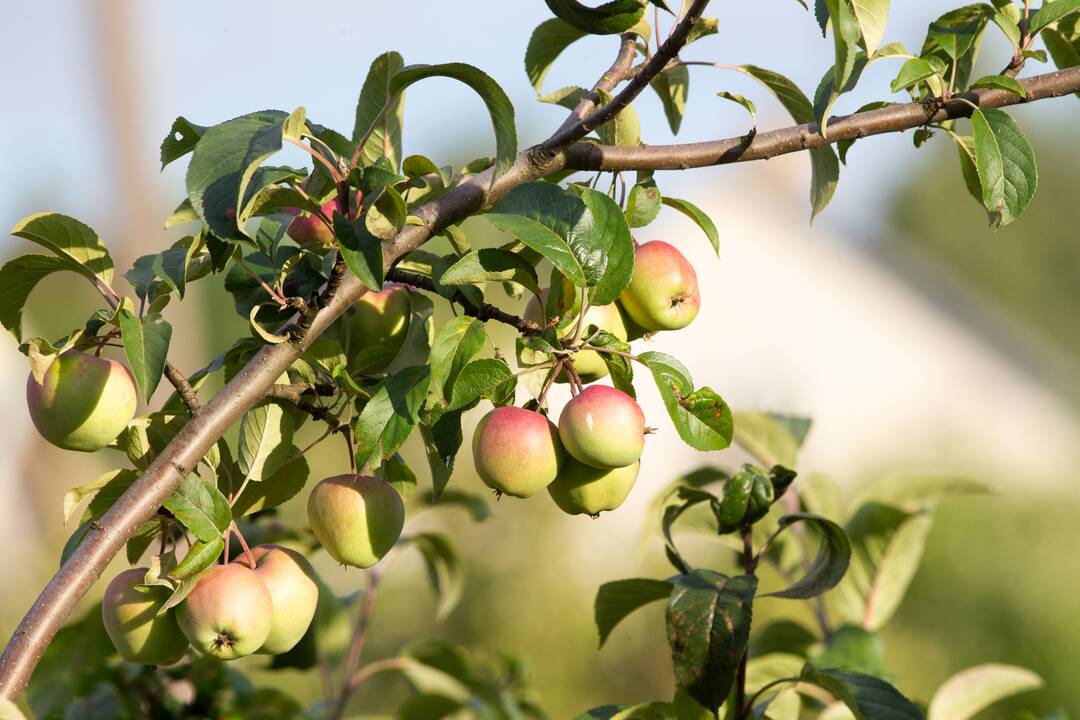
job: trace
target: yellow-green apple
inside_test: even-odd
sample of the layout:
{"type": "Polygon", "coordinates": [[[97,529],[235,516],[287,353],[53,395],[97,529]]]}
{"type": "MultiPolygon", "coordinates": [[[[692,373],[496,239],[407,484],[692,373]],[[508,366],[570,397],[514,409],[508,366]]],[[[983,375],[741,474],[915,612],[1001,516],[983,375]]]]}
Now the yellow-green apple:
{"type": "MultiPolygon", "coordinates": [[[[287,233],[294,241],[303,246],[331,245],[334,241],[334,235],[332,229],[315,214],[305,212],[296,216],[290,224],[287,233]]],[[[332,199],[322,205],[322,212],[328,219],[332,219],[337,203],[336,199],[332,199]]]]}
{"type": "Polygon", "coordinates": [[[636,247],[633,273],[629,284],[620,296],[619,302],[631,320],[643,329],[650,332],[681,329],[691,323],[698,313],[700,306],[700,297],[696,272],[680,251],[670,244],[660,241],[651,241],[636,247]]]}
{"type": "Polygon", "coordinates": [[[473,458],[478,475],[487,486],[501,493],[520,498],[528,497],[540,491],[555,479],[562,461],[562,452],[557,430],[548,418],[539,413],[514,406],[497,407],[483,417],[476,427],[473,438],[473,458]]]}
{"type": "Polygon", "coordinates": [[[640,468],[640,461],[625,467],[608,469],[591,467],[568,457],[557,478],[548,487],[548,492],[557,505],[568,514],[585,514],[595,516],[602,512],[616,509],[624,502],[634,485],[640,468]]]}
{"type": "Polygon", "coordinates": [[[251,548],[252,556],[256,563],[255,573],[263,582],[271,596],[273,607],[270,634],[257,652],[263,654],[280,654],[292,649],[306,632],[315,614],[319,593],[314,570],[303,555],[291,549],[275,545],[261,545],[251,548]]]}
{"type": "Polygon", "coordinates": [[[102,602],[102,620],[107,633],[117,651],[125,661],[150,665],[170,665],[180,660],[190,645],[177,623],[176,615],[170,610],[158,616],[158,612],[172,594],[168,588],[161,586],[142,586],[147,571],[146,567],[122,571],[107,586],[102,602]]]}
{"type": "Polygon", "coordinates": [[[215,565],[200,578],[187,598],[178,606],[177,620],[181,629],[193,647],[201,653],[224,660],[231,660],[255,653],[266,641],[272,627],[274,610],[272,598],[265,584],[255,571],[238,561],[224,565],[215,565]]]}
{"type": "Polygon", "coordinates": [[[559,436],[566,451],[581,463],[600,468],[618,468],[630,465],[639,459],[644,445],[644,416],[638,403],[624,392],[608,386],[591,385],[569,401],[561,412],[559,420],[559,436]]]}
{"type": "Polygon", "coordinates": [[[394,546],[400,536],[404,523],[405,512],[401,497],[390,484],[379,478],[357,475],[341,475],[324,479],[313,488],[308,501],[309,522],[316,537],[329,554],[339,563],[362,568],[372,567],[394,546]]]}
{"type": "Polygon", "coordinates": [[[345,330],[348,334],[349,360],[348,371],[356,376],[382,371],[388,366],[400,350],[408,333],[411,309],[411,296],[409,290],[403,285],[388,284],[382,291],[369,291],[359,298],[353,305],[345,319],[345,330]]]}
{"type": "Polygon", "coordinates": [[[90,452],[103,448],[116,438],[132,418],[136,409],[137,397],[133,377],[125,366],[116,361],[75,351],[68,351],[58,356],[45,371],[41,384],[30,374],[26,388],[27,402],[32,421],[41,435],[51,443],[65,449],[90,452]]]}
{"type": "MultiPolygon", "coordinates": [[[[581,329],[582,335],[589,326],[594,326],[611,334],[623,341],[627,341],[627,331],[621,314],[615,304],[589,306],[581,320],[581,329]]],[[[584,383],[592,382],[608,375],[608,368],[602,356],[594,350],[580,350],[572,356],[573,368],[584,383]]],[[[545,288],[539,298],[533,297],[525,307],[525,319],[543,326],[555,318],[545,318],[545,308],[548,292],[545,288]]],[[[560,298],[560,308],[557,312],[561,316],[568,312],[576,317],[580,304],[580,300],[574,303],[565,302],[574,296],[574,288],[567,282],[560,298]]],[[[564,340],[572,339],[576,323],[570,322],[559,336],[564,340]]],[[[567,373],[561,372],[555,381],[564,383],[569,381],[567,373]]]]}

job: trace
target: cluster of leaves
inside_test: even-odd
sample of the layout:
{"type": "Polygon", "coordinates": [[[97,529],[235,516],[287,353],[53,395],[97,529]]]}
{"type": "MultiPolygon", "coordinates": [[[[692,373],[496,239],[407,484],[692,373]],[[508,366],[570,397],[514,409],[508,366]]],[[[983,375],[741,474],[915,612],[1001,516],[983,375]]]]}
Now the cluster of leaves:
{"type": "Polygon", "coordinates": [[[873,720],[877,718],[970,718],[999,699],[1042,686],[1041,679],[1026,669],[991,664],[966,670],[944,684],[925,708],[913,704],[892,686],[879,632],[897,609],[918,567],[936,503],[949,497],[986,492],[980,483],[961,477],[903,474],[890,476],[861,493],[845,508],[836,485],[826,476],[799,478],[796,495],[784,495],[795,476],[785,465],[793,465],[810,423],[805,419],[762,413],[736,413],[736,442],[763,463],[775,463],[768,473],[749,464],[734,475],[709,465],[680,479],[656,502],[667,556],[679,574],[664,580],[638,578],[605,583],[596,596],[595,615],[601,646],[627,614],[654,601],[667,601],[665,620],[677,691],[674,701],[595,708],[581,718],[673,718],[702,717],[796,719],[812,712],[816,717],[873,720]],[[673,543],[674,530],[708,533],[735,551],[744,574],[730,575],[691,565],[673,543]],[[772,621],[750,635],[753,604],[767,597],[808,601],[818,627],[787,619],[772,621]],[[769,592],[758,592],[758,563],[765,562],[789,587],[769,592]],[[820,539],[819,549],[812,554],[809,536],[820,539]]]}

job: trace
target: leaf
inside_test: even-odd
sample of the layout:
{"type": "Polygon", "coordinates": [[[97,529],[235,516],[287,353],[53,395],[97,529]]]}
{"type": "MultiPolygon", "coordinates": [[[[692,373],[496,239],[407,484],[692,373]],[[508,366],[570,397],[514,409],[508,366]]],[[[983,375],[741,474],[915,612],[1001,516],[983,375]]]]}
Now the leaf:
{"type": "Polygon", "coordinates": [[[189,259],[190,259],[189,248],[183,247],[175,247],[165,250],[154,257],[153,269],[156,275],[165,282],[183,298],[185,293],[189,259]]]}
{"type": "Polygon", "coordinates": [[[852,6],[859,25],[867,54],[872,55],[883,39],[887,22],[890,0],[852,0],[852,6]]]}
{"type": "Polygon", "coordinates": [[[65,494],[63,500],[64,517],[63,522],[67,524],[83,501],[95,497],[104,490],[103,498],[108,498],[108,503],[98,503],[96,508],[101,510],[96,515],[89,508],[82,520],[88,520],[97,519],[130,485],[138,477],[136,473],[129,469],[119,469],[107,472],[99,476],[93,481],[68,490],[65,494]]]}
{"type": "Polygon", "coordinates": [[[750,630],[753,598],[757,587],[757,577],[746,575],[729,578],[710,571],[698,570],[676,579],[667,607],[666,615],[668,642],[671,647],[676,685],[708,709],[716,711],[727,698],[733,684],[740,662],[745,654],[750,630]]]}
{"type": "Polygon", "coordinates": [[[846,85],[851,75],[857,50],[856,43],[861,40],[862,31],[853,8],[853,0],[825,0],[833,30],[835,61],[833,70],[835,87],[841,88],[846,85]]]}
{"type": "Polygon", "coordinates": [[[586,35],[587,33],[558,18],[552,18],[542,23],[533,31],[526,49],[525,60],[525,69],[531,84],[538,95],[542,94],[543,82],[551,67],[560,54],[569,46],[586,35]]]}
{"type": "Polygon", "coordinates": [[[1080,10],[1080,0],[1055,0],[1051,2],[1046,2],[1031,16],[1028,26],[1030,35],[1034,36],[1041,30],[1049,25],[1058,21],[1070,14],[1080,10]]]}
{"type": "Polygon", "coordinates": [[[662,199],[663,204],[680,212],[691,220],[704,232],[715,252],[719,254],[719,236],[716,226],[706,213],[689,201],[664,195],[662,199]]]}
{"type": "Polygon", "coordinates": [[[1021,667],[998,664],[983,664],[966,669],[954,675],[937,689],[928,708],[927,720],[968,720],[996,702],[1011,696],[1043,687],[1044,683],[1040,676],[1021,667]]]}
{"type": "Polygon", "coordinates": [[[592,288],[589,298],[594,305],[606,305],[614,302],[630,282],[634,264],[634,246],[626,220],[619,205],[606,194],[590,189],[584,189],[581,196],[586,208],[585,220],[589,223],[584,234],[588,236],[588,240],[575,247],[578,253],[585,255],[582,263],[592,288]]]}
{"type": "Polygon", "coordinates": [[[852,503],[855,506],[874,501],[892,506],[910,513],[933,509],[938,502],[954,497],[986,494],[991,492],[986,483],[966,476],[923,472],[896,472],[886,476],[881,480],[872,484],[860,493],[852,503]]]}
{"type": "Polygon", "coordinates": [[[1037,187],[1038,175],[1033,149],[1020,127],[1007,113],[996,109],[975,109],[972,114],[975,162],[983,193],[983,204],[994,219],[993,224],[1007,225],[1019,217],[1030,201],[1037,187]]]}
{"type": "MultiPolygon", "coordinates": [[[[288,457],[272,475],[263,477],[262,482],[250,483],[234,501],[233,514],[238,518],[256,512],[281,505],[296,496],[304,487],[310,475],[310,470],[305,457],[300,454],[300,449],[295,446],[289,449],[288,457]]],[[[227,470],[224,478],[219,475],[218,487],[228,489],[230,485],[227,470]]]]}
{"type": "Polygon", "coordinates": [[[791,599],[805,599],[815,597],[836,586],[843,578],[848,568],[851,558],[851,544],[843,528],[826,518],[810,513],[792,513],[779,518],[778,523],[781,530],[797,522],[802,521],[818,530],[822,537],[822,545],[816,558],[805,575],[785,590],[765,594],[769,596],[791,599]]]}
{"type": "Polygon", "coordinates": [[[482,321],[468,316],[458,316],[445,323],[437,332],[431,350],[429,391],[443,404],[448,404],[451,398],[451,391],[454,381],[463,368],[483,346],[486,335],[482,321]]]}
{"type": "Polygon", "coordinates": [[[197,575],[212,566],[221,555],[224,550],[224,541],[220,536],[216,536],[207,542],[200,540],[193,544],[179,564],[168,573],[170,577],[180,580],[184,580],[197,575]]]}
{"type": "Polygon", "coordinates": [[[642,179],[639,173],[639,179],[629,192],[625,214],[627,222],[630,228],[644,227],[650,224],[658,215],[662,204],[662,196],[651,176],[642,179]]]}
{"type": "Polygon", "coordinates": [[[453,286],[482,284],[490,282],[514,282],[526,288],[535,295],[540,296],[538,280],[534,266],[517,253],[497,248],[483,248],[464,255],[440,275],[439,284],[453,286]]]}
{"type": "Polygon", "coordinates": [[[826,690],[838,700],[845,704],[857,720],[923,720],[923,716],[917,707],[902,695],[891,685],[883,680],[853,671],[837,669],[818,669],[808,662],[800,675],[800,681],[816,685],[826,690]]]}
{"type": "Polygon", "coordinates": [[[261,402],[246,413],[241,419],[237,445],[237,454],[238,466],[244,477],[259,482],[272,476],[291,456],[295,422],[293,414],[286,412],[281,404],[267,400],[261,402]]]}
{"type": "Polygon", "coordinates": [[[384,260],[381,240],[370,232],[363,218],[351,221],[335,211],[333,219],[335,237],[343,258],[348,269],[370,289],[377,291],[382,290],[384,275],[384,260]]]}
{"type": "Polygon", "coordinates": [[[429,580],[438,599],[436,619],[444,620],[456,606],[462,596],[463,580],[460,560],[455,550],[445,536],[435,533],[424,533],[408,538],[408,542],[417,547],[423,557],[429,580]]]}
{"type": "Polygon", "coordinates": [[[810,426],[810,419],[793,417],[770,413],[742,411],[734,413],[734,440],[767,467],[781,465],[791,468],[797,466],[797,451],[805,438],[810,426]]]}
{"type": "Polygon", "coordinates": [[[587,283],[584,271],[578,259],[562,237],[541,221],[515,214],[494,212],[483,215],[487,220],[498,229],[511,234],[527,246],[545,257],[575,286],[585,287],[587,283]]]}
{"type": "Polygon", "coordinates": [[[882,678],[887,677],[884,664],[884,643],[881,637],[860,627],[849,625],[845,625],[834,630],[826,637],[824,645],[811,659],[816,667],[848,669],[882,678]]]}
{"type": "Polygon", "coordinates": [[[700,451],[721,450],[729,446],[733,432],[730,411],[720,398],[706,388],[708,392],[695,396],[690,376],[685,367],[674,358],[659,352],[650,351],[639,355],[640,360],[650,369],[665,405],[679,435],[688,445],[700,451]],[[704,423],[698,412],[710,422],[704,423]]]}
{"type": "Polygon", "coordinates": [[[125,355],[131,370],[145,402],[149,402],[150,398],[160,382],[164,369],[172,333],[172,326],[158,315],[148,315],[141,320],[126,306],[121,306],[118,315],[125,355]]]}
{"type": "Polygon", "coordinates": [[[938,75],[939,69],[929,61],[920,57],[916,57],[908,60],[902,65],[896,77],[891,83],[890,88],[892,92],[899,92],[912,87],[928,79],[938,75]]]}
{"type": "Polygon", "coordinates": [[[469,86],[481,97],[489,112],[496,138],[496,156],[492,182],[509,170],[517,157],[517,139],[513,105],[501,87],[488,75],[474,66],[462,63],[447,63],[438,65],[415,65],[404,68],[390,78],[389,87],[391,94],[397,95],[410,85],[422,79],[439,76],[458,80],[469,86]]]}
{"type": "Polygon", "coordinates": [[[174,121],[167,136],[163,139],[160,150],[160,157],[162,169],[175,160],[193,151],[198,141],[206,131],[206,127],[193,124],[181,115],[174,121]]]}
{"type": "Polygon", "coordinates": [[[483,398],[494,400],[506,396],[513,397],[513,390],[516,384],[516,378],[507,364],[502,359],[484,358],[469,363],[462,369],[453,386],[453,391],[447,412],[464,409],[483,398]]]}
{"type": "Polygon", "coordinates": [[[171,494],[164,500],[163,505],[169,511],[201,541],[210,542],[228,528],[232,520],[232,513],[227,500],[215,486],[207,483],[194,474],[189,474],[171,494]]]}
{"type": "Polygon", "coordinates": [[[419,411],[427,394],[430,376],[427,366],[405,368],[381,383],[354,422],[354,430],[356,445],[356,463],[361,473],[370,471],[398,451],[419,421],[419,411]]]}
{"type": "Polygon", "coordinates": [[[79,266],[67,258],[32,254],[13,258],[0,269],[0,323],[21,342],[21,320],[24,306],[33,290],[40,281],[54,272],[65,271],[83,272],[79,266]]]}
{"type": "Polygon", "coordinates": [[[658,74],[650,81],[650,85],[660,99],[672,134],[678,134],[685,113],[685,109],[688,96],[690,77],[688,67],[680,65],[663,71],[658,74]]]}
{"type": "Polygon", "coordinates": [[[493,516],[487,502],[480,496],[457,490],[445,490],[436,498],[435,493],[430,491],[417,496],[417,502],[434,508],[443,507],[459,507],[466,511],[474,522],[480,522],[489,519],[493,516]]]}
{"type": "Polygon", "coordinates": [[[241,241],[246,237],[237,224],[249,182],[258,165],[282,148],[282,126],[288,114],[275,110],[268,110],[241,116],[209,128],[195,146],[186,176],[186,187],[192,206],[213,234],[223,240],[233,242],[241,241]]]}
{"type": "Polygon", "coordinates": [[[72,268],[92,280],[96,279],[111,287],[113,276],[113,261],[98,235],[87,225],[71,217],[56,213],[39,213],[22,218],[11,231],[11,234],[38,244],[72,263],[72,268]]]}
{"type": "Polygon", "coordinates": [[[404,96],[393,91],[390,84],[391,78],[403,68],[404,64],[401,54],[389,50],[373,60],[358,97],[352,139],[353,143],[358,143],[371,128],[371,135],[367,138],[361,155],[366,165],[371,165],[381,157],[387,157],[392,168],[397,168],[402,152],[402,132],[404,96]]]}
{"type": "Polygon", "coordinates": [[[1005,90],[1026,99],[1028,96],[1026,89],[1018,81],[1011,77],[999,75],[989,75],[981,78],[972,83],[971,88],[996,88],[1005,90]]]}
{"type": "Polygon", "coordinates": [[[596,7],[589,7],[575,0],[544,0],[553,14],[573,27],[585,33],[602,35],[623,33],[631,28],[641,20],[645,7],[641,0],[612,0],[596,7]]]}
{"type": "Polygon", "coordinates": [[[667,581],[639,578],[607,582],[600,586],[597,592],[594,609],[595,621],[599,635],[599,646],[602,647],[615,627],[632,612],[652,602],[666,599],[672,594],[673,584],[667,581]]]}
{"type": "Polygon", "coordinates": [[[695,21],[687,35],[685,46],[705,37],[717,34],[719,31],[719,20],[715,17],[701,17],[695,21]]]}

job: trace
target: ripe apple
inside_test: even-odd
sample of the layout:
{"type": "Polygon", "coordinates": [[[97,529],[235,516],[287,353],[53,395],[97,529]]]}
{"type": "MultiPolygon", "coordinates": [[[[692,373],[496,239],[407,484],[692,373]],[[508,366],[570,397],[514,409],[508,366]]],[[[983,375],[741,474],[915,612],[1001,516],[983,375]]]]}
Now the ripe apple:
{"type": "Polygon", "coordinates": [[[190,594],[178,607],[177,618],[180,628],[195,649],[204,654],[224,660],[231,660],[254,653],[266,642],[272,627],[274,608],[271,594],[258,574],[239,560],[228,564],[214,566],[201,577],[190,594]]]}
{"type": "MultiPolygon", "coordinates": [[[[331,245],[334,241],[334,235],[332,229],[325,224],[319,217],[311,213],[300,214],[291,222],[287,231],[289,237],[302,246],[309,245],[331,245]]],[[[321,206],[323,213],[328,218],[332,219],[337,205],[336,199],[332,199],[321,206]]]]}
{"type": "Polygon", "coordinates": [[[634,269],[630,283],[620,296],[619,301],[631,320],[646,331],[676,330],[687,326],[697,316],[700,306],[700,297],[696,273],[693,267],[675,247],[662,241],[651,241],[636,247],[634,269]]]}
{"type": "Polygon", "coordinates": [[[313,569],[303,555],[291,549],[275,545],[261,545],[250,549],[256,564],[255,573],[264,583],[272,598],[273,611],[269,636],[257,652],[261,654],[280,654],[292,649],[306,632],[315,614],[319,592],[313,569]]]}
{"type": "MultiPolygon", "coordinates": [[[[582,319],[582,334],[592,324],[624,341],[627,341],[627,331],[621,314],[615,304],[589,306],[582,319]]],[[[589,383],[608,375],[608,369],[601,355],[593,350],[581,350],[572,356],[573,368],[584,383],[589,383]]],[[[547,290],[543,290],[539,298],[533,297],[526,306],[524,315],[527,320],[545,326],[552,318],[546,318],[545,309],[547,290]]],[[[579,303],[559,302],[561,308],[559,314],[572,313],[576,316],[579,303]]],[[[567,300],[574,297],[574,287],[566,283],[561,296],[561,300],[567,300]]],[[[571,323],[560,335],[561,339],[571,339],[575,324],[571,323]]],[[[569,378],[565,372],[561,372],[555,381],[563,383],[568,382],[569,378]]]]}
{"type": "Polygon", "coordinates": [[[158,611],[171,595],[168,588],[160,586],[142,587],[147,568],[135,568],[119,573],[107,586],[102,602],[102,620],[108,636],[122,658],[128,662],[152,665],[170,665],[180,660],[188,649],[188,642],[177,623],[176,617],[172,609],[157,617],[158,611]]]}
{"type": "Polygon", "coordinates": [[[315,536],[331,556],[339,563],[364,568],[373,566],[394,546],[400,536],[404,524],[405,510],[400,496],[390,484],[379,478],[355,475],[341,475],[324,479],[313,488],[308,500],[308,518],[315,536]]]}
{"type": "Polygon", "coordinates": [[[611,469],[590,467],[571,458],[566,460],[557,478],[548,487],[548,492],[557,505],[568,514],[586,514],[595,516],[602,512],[616,509],[624,502],[634,485],[640,468],[640,461],[625,467],[611,469]]]}
{"type": "Polygon", "coordinates": [[[630,465],[638,460],[643,450],[644,442],[644,417],[640,407],[635,400],[622,391],[608,386],[592,385],[570,400],[563,409],[559,419],[559,436],[566,451],[578,461],[597,468],[620,468],[630,465]]]}
{"type": "Polygon", "coordinates": [[[130,371],[120,362],[75,351],[68,351],[58,356],[45,372],[42,383],[38,383],[31,373],[26,386],[27,401],[32,421],[41,435],[51,443],[65,449],[90,452],[103,448],[117,437],[134,415],[137,402],[136,388],[130,371]]]}
{"type": "Polygon", "coordinates": [[[349,358],[348,372],[356,375],[370,374],[385,369],[399,352],[408,333],[411,309],[411,294],[405,286],[389,284],[381,291],[368,291],[355,302],[345,320],[345,330],[348,334],[349,358]]]}
{"type": "Polygon", "coordinates": [[[483,417],[477,426],[473,438],[473,454],[475,467],[482,481],[491,488],[514,497],[525,498],[535,494],[552,482],[558,473],[563,455],[556,428],[545,415],[514,406],[497,407],[483,417]]]}

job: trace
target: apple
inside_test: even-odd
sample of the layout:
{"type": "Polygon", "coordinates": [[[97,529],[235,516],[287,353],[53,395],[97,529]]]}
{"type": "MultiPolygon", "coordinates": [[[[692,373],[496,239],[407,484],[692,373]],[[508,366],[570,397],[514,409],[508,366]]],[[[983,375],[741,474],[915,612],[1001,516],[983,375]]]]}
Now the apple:
{"type": "Polygon", "coordinates": [[[275,545],[262,545],[251,548],[252,556],[256,563],[255,573],[263,582],[270,594],[273,605],[273,611],[269,636],[257,652],[263,654],[280,654],[292,649],[305,634],[315,614],[319,593],[314,571],[303,555],[291,549],[275,545]]]}
{"type": "MultiPolygon", "coordinates": [[[[608,332],[623,341],[627,341],[627,330],[618,307],[614,304],[589,306],[582,319],[582,340],[587,329],[591,324],[608,332]]],[[[573,367],[584,384],[603,378],[608,374],[608,368],[601,355],[594,350],[580,350],[572,356],[573,367]]],[[[527,320],[545,326],[552,318],[546,318],[545,307],[548,291],[544,290],[539,298],[533,297],[526,306],[524,315],[527,320]]],[[[559,310],[560,315],[570,312],[576,316],[580,304],[560,302],[560,306],[570,307],[570,310],[559,310]]],[[[571,322],[560,335],[560,339],[571,340],[576,322],[571,322]]],[[[561,296],[561,300],[574,297],[574,287],[566,283],[561,296]]],[[[565,372],[561,372],[555,381],[563,383],[568,382],[569,378],[565,372]]]]}
{"type": "Polygon", "coordinates": [[[405,515],[404,506],[398,493],[391,485],[379,478],[356,475],[341,475],[324,479],[313,488],[308,500],[308,518],[315,536],[331,556],[341,564],[364,568],[373,566],[395,545],[402,531],[405,515]]]}
{"type": "Polygon", "coordinates": [[[644,444],[644,416],[638,403],[624,392],[608,386],[592,385],[570,400],[561,412],[559,420],[559,436],[566,451],[578,461],[597,468],[621,468],[632,464],[640,458],[644,444]]]}
{"type": "Polygon", "coordinates": [[[116,361],[75,351],[68,351],[58,356],[47,369],[40,384],[31,373],[26,388],[27,402],[31,418],[39,433],[52,444],[70,450],[93,452],[106,446],[120,434],[134,415],[137,403],[136,387],[131,372],[122,364],[116,361]]]}
{"type": "MultiPolygon", "coordinates": [[[[291,222],[287,231],[288,235],[301,246],[307,246],[332,245],[334,241],[334,232],[319,217],[311,213],[300,214],[291,222]]],[[[322,205],[322,213],[332,220],[334,211],[337,207],[336,197],[322,205]]]]}
{"type": "Polygon", "coordinates": [[[177,608],[177,620],[181,630],[193,647],[203,654],[225,660],[230,660],[252,654],[264,645],[272,628],[274,609],[272,597],[264,582],[254,570],[238,561],[223,565],[215,565],[200,578],[191,592],[177,608]]]}
{"type": "Polygon", "coordinates": [[[348,334],[349,362],[348,371],[355,375],[363,375],[381,371],[389,365],[401,349],[409,329],[411,309],[411,294],[404,285],[389,284],[381,291],[368,291],[354,303],[345,320],[345,330],[348,334]]]}
{"type": "Polygon", "coordinates": [[[636,247],[633,273],[629,284],[620,296],[619,302],[631,320],[645,330],[651,332],[680,329],[690,324],[699,312],[700,298],[696,272],[680,251],[670,244],[660,241],[651,241],[636,247]]]}
{"type": "Polygon", "coordinates": [[[559,472],[563,455],[557,430],[548,418],[540,413],[513,406],[497,407],[483,417],[476,427],[473,438],[473,458],[478,475],[487,486],[501,493],[524,499],[535,494],[551,483],[559,472]]]}
{"type": "Polygon", "coordinates": [[[175,613],[171,609],[158,617],[158,612],[172,594],[168,588],[161,586],[142,586],[147,571],[146,567],[122,571],[107,585],[102,602],[102,618],[107,634],[121,657],[128,662],[152,665],[170,665],[180,660],[190,645],[177,623],[175,613]]]}
{"type": "Polygon", "coordinates": [[[625,467],[609,469],[590,467],[571,458],[566,460],[557,478],[548,487],[548,492],[557,505],[568,514],[583,514],[597,516],[600,512],[614,510],[624,502],[634,485],[640,468],[640,461],[625,467]]]}

